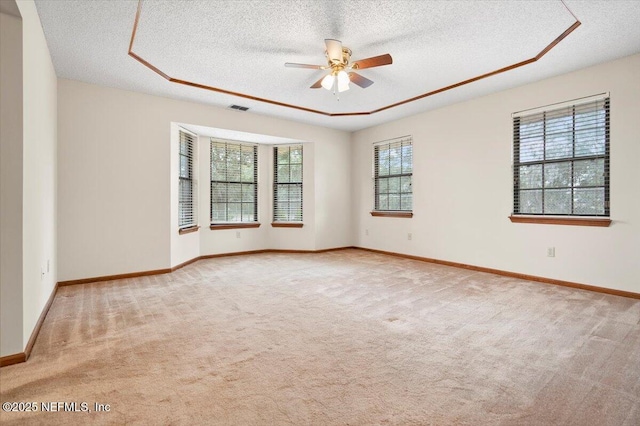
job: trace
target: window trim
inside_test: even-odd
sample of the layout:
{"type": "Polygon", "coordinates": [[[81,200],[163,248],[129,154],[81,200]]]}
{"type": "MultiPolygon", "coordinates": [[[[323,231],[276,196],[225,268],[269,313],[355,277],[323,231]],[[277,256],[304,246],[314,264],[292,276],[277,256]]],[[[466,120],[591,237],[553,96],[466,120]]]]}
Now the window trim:
{"type": "Polygon", "coordinates": [[[228,223],[220,223],[210,224],[210,230],[219,230],[232,229],[253,228],[257,228],[261,226],[261,223],[257,222],[230,222],[228,223]]]}
{"type": "MultiPolygon", "coordinates": [[[[245,228],[259,227],[258,219],[258,170],[259,166],[258,157],[258,144],[234,140],[218,138],[210,138],[209,146],[210,150],[209,178],[210,184],[209,214],[210,230],[224,229],[245,228]],[[251,221],[243,221],[241,212],[241,221],[213,221],[213,191],[214,183],[227,184],[249,184],[249,182],[222,180],[214,180],[212,171],[213,157],[213,146],[215,143],[219,144],[224,143],[226,152],[228,145],[235,145],[240,146],[241,151],[243,146],[250,147],[253,149],[254,179],[252,183],[254,186],[254,219],[251,221]]],[[[225,204],[228,209],[229,200],[225,204]]],[[[242,212],[242,204],[246,204],[240,201],[242,212]]]]}
{"type": "Polygon", "coordinates": [[[586,226],[599,227],[609,227],[613,221],[609,218],[597,217],[562,217],[546,215],[548,216],[539,215],[535,216],[527,215],[510,215],[509,218],[512,223],[525,223],[536,224],[559,225],[586,226]]]}
{"type": "Polygon", "coordinates": [[[291,228],[301,228],[304,226],[303,222],[272,222],[271,225],[272,227],[291,228]]]}
{"type": "MultiPolygon", "coordinates": [[[[300,143],[295,144],[279,145],[273,146],[273,198],[272,215],[273,219],[271,223],[272,227],[282,227],[299,228],[303,226],[304,220],[304,146],[300,143]],[[286,185],[299,186],[301,195],[300,204],[300,221],[282,220],[277,220],[278,217],[277,202],[278,185],[286,185]],[[278,182],[278,148],[290,148],[300,147],[302,155],[302,160],[300,164],[300,182],[278,182]]],[[[289,165],[291,165],[291,160],[289,156],[289,165]]]]}
{"type": "Polygon", "coordinates": [[[412,218],[413,216],[413,212],[411,211],[378,211],[374,210],[370,212],[371,216],[378,217],[386,217],[407,218],[412,218]]]}
{"type": "Polygon", "coordinates": [[[200,226],[196,225],[194,226],[188,227],[179,229],[179,234],[181,235],[196,232],[200,229],[200,226]]]}
{"type": "MultiPolygon", "coordinates": [[[[513,135],[512,150],[512,204],[513,210],[509,218],[514,223],[533,223],[562,225],[595,226],[607,227],[611,224],[610,199],[610,97],[609,92],[518,112],[512,114],[513,135]],[[572,171],[571,183],[566,189],[571,189],[571,212],[566,214],[560,213],[544,213],[544,200],[543,201],[543,211],[539,213],[519,213],[520,171],[521,167],[531,165],[540,165],[544,168],[545,164],[556,163],[570,163],[572,170],[576,161],[586,161],[592,159],[603,159],[605,172],[603,184],[593,187],[604,188],[603,214],[582,214],[574,212],[573,190],[582,188],[574,184],[574,177],[572,171]],[[520,145],[521,141],[519,124],[521,118],[541,115],[541,119],[544,129],[542,135],[544,144],[546,144],[546,136],[547,114],[569,108],[573,111],[571,112],[572,122],[572,152],[571,156],[556,158],[549,160],[544,157],[540,160],[524,162],[519,162],[520,145]],[[585,156],[575,156],[576,142],[576,108],[598,102],[603,102],[604,118],[604,131],[605,145],[604,153],[585,156]]],[[[541,188],[530,188],[542,191],[543,197],[545,189],[564,189],[562,188],[544,188],[544,171],[543,171],[541,188]]]]}

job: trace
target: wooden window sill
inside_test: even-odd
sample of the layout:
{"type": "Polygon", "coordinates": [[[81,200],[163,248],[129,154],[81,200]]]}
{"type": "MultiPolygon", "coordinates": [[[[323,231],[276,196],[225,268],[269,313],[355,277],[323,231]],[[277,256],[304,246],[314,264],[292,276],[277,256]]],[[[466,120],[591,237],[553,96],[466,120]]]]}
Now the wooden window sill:
{"type": "Polygon", "coordinates": [[[371,211],[370,214],[375,217],[386,217],[407,218],[411,218],[413,217],[413,213],[409,211],[371,211]]]}
{"type": "Polygon", "coordinates": [[[213,230],[236,229],[247,228],[257,228],[261,226],[261,224],[257,222],[252,222],[250,223],[228,223],[210,224],[210,229],[213,230]]]}
{"type": "Polygon", "coordinates": [[[540,224],[561,225],[584,226],[609,227],[612,221],[608,218],[590,218],[568,217],[553,217],[512,215],[508,218],[514,223],[529,223],[540,224]]]}
{"type": "Polygon", "coordinates": [[[273,227],[292,228],[301,228],[303,227],[303,223],[282,222],[274,222],[270,224],[273,227]]]}
{"type": "Polygon", "coordinates": [[[196,232],[200,229],[200,226],[194,226],[192,227],[179,229],[179,233],[180,235],[196,232]]]}

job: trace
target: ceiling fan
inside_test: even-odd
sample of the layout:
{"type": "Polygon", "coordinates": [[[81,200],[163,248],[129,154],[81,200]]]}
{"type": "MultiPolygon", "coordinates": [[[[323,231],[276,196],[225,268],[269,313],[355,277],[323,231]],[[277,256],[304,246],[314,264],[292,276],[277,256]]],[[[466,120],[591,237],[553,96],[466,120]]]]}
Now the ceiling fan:
{"type": "Polygon", "coordinates": [[[285,67],[303,68],[325,70],[330,70],[330,73],[319,80],[310,87],[314,89],[322,87],[328,90],[332,90],[335,94],[345,91],[349,89],[349,81],[363,88],[369,87],[374,82],[351,70],[358,70],[392,64],[392,57],[388,54],[368,58],[352,62],[350,62],[352,51],[348,48],[342,45],[341,41],[333,39],[325,39],[326,50],[326,54],[328,65],[314,65],[294,63],[285,63],[285,67]]]}

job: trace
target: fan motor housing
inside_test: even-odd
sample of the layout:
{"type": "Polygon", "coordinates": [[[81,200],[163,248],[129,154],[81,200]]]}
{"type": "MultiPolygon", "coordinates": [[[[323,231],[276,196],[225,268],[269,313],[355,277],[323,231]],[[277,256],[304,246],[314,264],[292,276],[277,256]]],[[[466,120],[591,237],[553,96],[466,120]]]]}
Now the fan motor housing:
{"type": "Polygon", "coordinates": [[[325,51],[325,55],[327,56],[329,66],[332,68],[339,66],[342,68],[346,67],[349,63],[352,52],[348,47],[343,46],[342,49],[342,61],[338,62],[339,61],[333,61],[329,59],[329,55],[327,51],[325,51]]]}

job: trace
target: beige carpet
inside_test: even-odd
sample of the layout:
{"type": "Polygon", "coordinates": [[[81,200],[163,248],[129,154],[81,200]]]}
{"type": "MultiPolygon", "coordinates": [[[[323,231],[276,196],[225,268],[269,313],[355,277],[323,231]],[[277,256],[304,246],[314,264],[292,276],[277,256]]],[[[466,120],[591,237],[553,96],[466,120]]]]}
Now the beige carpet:
{"type": "Polygon", "coordinates": [[[1,424],[184,424],[257,425],[640,425],[640,301],[508,278],[351,249],[321,254],[264,254],[203,260],[171,274],[60,288],[28,362],[0,369],[1,401],[66,402],[110,404],[110,412],[0,413],[1,424]]]}

